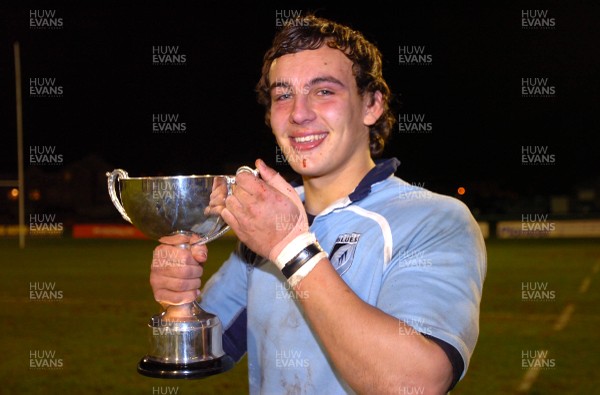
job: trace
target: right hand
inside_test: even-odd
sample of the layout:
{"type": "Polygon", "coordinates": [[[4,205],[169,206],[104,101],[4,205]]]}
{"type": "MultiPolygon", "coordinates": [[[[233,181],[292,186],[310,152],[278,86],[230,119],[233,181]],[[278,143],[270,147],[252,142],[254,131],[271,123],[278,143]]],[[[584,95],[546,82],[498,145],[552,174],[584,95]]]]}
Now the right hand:
{"type": "Polygon", "coordinates": [[[221,211],[221,215],[243,243],[260,256],[267,257],[281,269],[283,265],[278,263],[277,259],[284,248],[298,236],[308,232],[309,228],[307,217],[302,201],[293,187],[277,172],[259,159],[255,162],[260,178],[247,174],[240,174],[236,176],[236,186],[232,194],[225,199],[225,207],[221,211]]]}
{"type": "MultiPolygon", "coordinates": [[[[160,244],[154,249],[150,277],[150,282],[155,300],[165,308],[170,305],[178,305],[192,302],[200,295],[201,277],[203,273],[203,265],[207,258],[208,249],[206,245],[193,245],[189,248],[190,239],[184,240],[168,240],[169,244],[160,244]]],[[[179,234],[178,238],[185,237],[179,234]]],[[[168,241],[160,239],[164,243],[168,241]]]]}

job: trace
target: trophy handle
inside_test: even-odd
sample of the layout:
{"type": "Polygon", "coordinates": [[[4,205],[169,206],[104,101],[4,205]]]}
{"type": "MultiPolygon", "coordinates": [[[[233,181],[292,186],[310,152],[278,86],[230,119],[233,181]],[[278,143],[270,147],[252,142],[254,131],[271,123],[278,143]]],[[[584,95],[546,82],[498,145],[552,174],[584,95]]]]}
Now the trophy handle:
{"type": "MultiPolygon", "coordinates": [[[[252,169],[251,167],[247,166],[242,166],[236,170],[236,175],[238,175],[243,172],[247,172],[251,173],[256,177],[258,177],[259,174],[258,169],[252,169]]],[[[235,179],[234,177],[234,181],[235,183],[235,179]]]]}
{"type": "Polygon", "coordinates": [[[131,219],[129,218],[124,209],[116,192],[116,185],[119,179],[124,179],[128,178],[128,173],[124,170],[120,169],[116,169],[111,172],[107,172],[106,175],[108,178],[108,191],[112,202],[124,219],[130,223],[132,223],[131,219]]]}
{"type": "MultiPolygon", "coordinates": [[[[230,226],[228,225],[216,233],[208,236],[206,236],[201,239],[189,244],[192,245],[200,245],[208,243],[220,237],[224,234],[230,230],[230,226]]],[[[236,177],[234,176],[225,176],[227,188],[227,196],[230,196],[232,194],[233,188],[236,182],[236,177]]],[[[236,176],[242,172],[246,172],[251,173],[257,178],[259,174],[258,170],[250,168],[249,166],[243,166],[238,168],[236,172],[236,176]]]]}

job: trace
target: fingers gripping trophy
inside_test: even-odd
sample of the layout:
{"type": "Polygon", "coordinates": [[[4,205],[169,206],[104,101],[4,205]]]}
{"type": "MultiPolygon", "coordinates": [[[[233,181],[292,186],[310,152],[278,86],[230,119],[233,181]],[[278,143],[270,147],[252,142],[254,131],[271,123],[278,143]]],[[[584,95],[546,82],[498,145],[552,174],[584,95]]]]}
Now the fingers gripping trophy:
{"type": "MultiPolygon", "coordinates": [[[[107,173],[109,196],[123,218],[132,224],[147,236],[162,243],[189,249],[194,244],[205,244],[218,238],[229,230],[229,226],[210,206],[211,199],[224,199],[231,194],[235,183],[235,176],[225,175],[199,175],[160,177],[129,177],[125,170],[117,169],[107,173]]],[[[176,378],[191,379],[200,378],[224,372],[232,368],[235,363],[222,349],[222,325],[218,317],[203,310],[197,300],[180,305],[163,305],[163,311],[149,320],[151,351],[139,361],[137,369],[141,375],[158,378],[176,378]]],[[[235,173],[248,172],[258,176],[258,171],[243,165],[235,173]]]]}

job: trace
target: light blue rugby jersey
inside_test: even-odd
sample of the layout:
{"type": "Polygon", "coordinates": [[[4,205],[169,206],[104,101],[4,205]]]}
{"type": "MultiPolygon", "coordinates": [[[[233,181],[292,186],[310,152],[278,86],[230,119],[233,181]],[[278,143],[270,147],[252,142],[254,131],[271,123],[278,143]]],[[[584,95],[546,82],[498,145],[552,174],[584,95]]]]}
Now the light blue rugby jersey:
{"type": "MultiPolygon", "coordinates": [[[[403,321],[419,332],[448,343],[460,353],[464,366],[461,379],[465,374],[479,334],[479,309],[487,266],[485,244],[479,227],[467,207],[457,199],[432,192],[404,181],[393,175],[399,163],[393,158],[378,162],[352,194],[332,205],[314,218],[309,230],[315,233],[321,245],[330,255],[330,261],[344,280],[362,300],[403,321]]],[[[303,316],[298,299],[306,295],[294,295],[275,265],[267,261],[257,265],[247,264],[240,254],[232,253],[230,257],[205,285],[201,304],[204,309],[219,316],[224,326],[223,346],[226,352],[238,361],[247,351],[250,394],[344,394],[353,392],[336,371],[303,316]]],[[[399,336],[407,333],[399,324],[399,336]]],[[[303,189],[300,185],[297,190],[303,199],[303,189]]]]}

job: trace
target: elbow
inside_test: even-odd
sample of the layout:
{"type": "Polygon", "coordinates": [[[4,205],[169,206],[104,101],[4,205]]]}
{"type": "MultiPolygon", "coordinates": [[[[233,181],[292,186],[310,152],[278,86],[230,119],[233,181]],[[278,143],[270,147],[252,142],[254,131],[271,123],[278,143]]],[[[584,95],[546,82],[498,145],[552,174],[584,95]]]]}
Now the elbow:
{"type": "Polygon", "coordinates": [[[445,352],[436,344],[431,342],[428,347],[429,351],[422,354],[422,358],[415,358],[408,361],[408,365],[404,365],[406,374],[402,374],[396,375],[394,382],[390,387],[389,393],[404,394],[442,395],[447,394],[450,387],[453,381],[453,370],[452,365],[445,352]]]}

